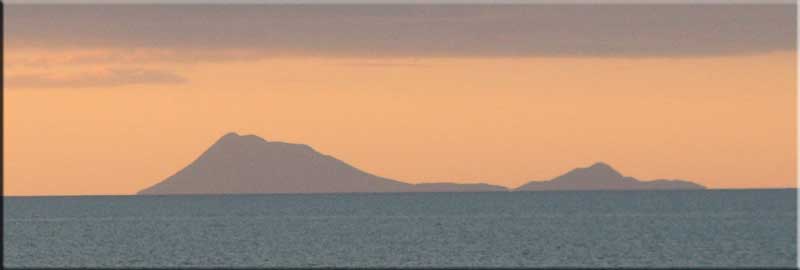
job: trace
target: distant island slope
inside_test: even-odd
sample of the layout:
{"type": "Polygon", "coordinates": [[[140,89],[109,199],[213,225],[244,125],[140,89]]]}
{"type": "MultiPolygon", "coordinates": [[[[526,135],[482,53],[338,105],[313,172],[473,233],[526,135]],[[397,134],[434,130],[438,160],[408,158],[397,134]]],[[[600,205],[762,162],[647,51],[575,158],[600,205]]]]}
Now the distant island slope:
{"type": "Polygon", "coordinates": [[[486,191],[508,190],[502,187],[485,184],[436,183],[415,185],[374,175],[360,170],[331,156],[320,153],[306,145],[267,141],[257,136],[228,133],[221,138],[191,164],[161,182],[142,190],[138,194],[145,195],[168,194],[248,194],[271,193],[333,193],[378,192],[486,191]]]}
{"type": "Polygon", "coordinates": [[[575,169],[548,181],[532,181],[515,189],[515,191],[533,191],[556,190],[672,190],[695,189],[705,189],[704,186],[685,180],[671,180],[661,179],[650,181],[641,181],[635,178],[624,176],[605,163],[599,162],[588,167],[575,169]]]}
{"type": "MultiPolygon", "coordinates": [[[[487,184],[429,183],[411,184],[370,174],[328,155],[323,154],[306,145],[267,141],[255,135],[241,135],[234,133],[227,133],[189,165],[166,179],[137,193],[141,195],[184,194],[255,194],[278,193],[345,193],[368,192],[462,192],[509,191],[505,187],[487,184]]],[[[673,180],[660,180],[644,182],[628,177],[624,177],[603,163],[599,163],[587,168],[577,169],[550,181],[542,182],[531,182],[516,189],[521,191],[532,190],[619,189],[701,189],[705,187],[687,181],[673,180]]]]}

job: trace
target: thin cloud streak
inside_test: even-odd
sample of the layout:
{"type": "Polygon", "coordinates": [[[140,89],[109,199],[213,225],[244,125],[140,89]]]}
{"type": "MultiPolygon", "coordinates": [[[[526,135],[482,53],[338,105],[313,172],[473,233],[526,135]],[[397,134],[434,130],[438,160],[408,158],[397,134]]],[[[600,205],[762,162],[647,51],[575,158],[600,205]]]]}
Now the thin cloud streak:
{"type": "Polygon", "coordinates": [[[186,82],[186,79],[176,74],[167,71],[143,69],[109,69],[103,72],[95,73],[86,73],[70,76],[63,76],[59,77],[44,73],[22,74],[9,76],[6,81],[8,89],[35,88],[84,88],[107,87],[114,87],[128,85],[151,84],[176,84],[186,82]]]}
{"type": "Polygon", "coordinates": [[[11,48],[6,50],[7,55],[6,68],[15,68],[19,67],[30,68],[37,68],[94,65],[132,65],[154,63],[167,63],[190,64],[213,62],[248,61],[265,59],[267,55],[253,50],[194,50],[188,49],[180,50],[171,48],[167,49],[127,48],[88,50],[50,50],[42,48],[11,48]]]}

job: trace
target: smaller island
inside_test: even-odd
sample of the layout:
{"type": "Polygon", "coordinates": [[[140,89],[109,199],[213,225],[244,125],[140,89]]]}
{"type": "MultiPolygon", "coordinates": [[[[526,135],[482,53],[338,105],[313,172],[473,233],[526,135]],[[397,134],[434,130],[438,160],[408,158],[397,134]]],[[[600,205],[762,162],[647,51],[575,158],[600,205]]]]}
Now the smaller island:
{"type": "Polygon", "coordinates": [[[624,176],[609,165],[603,162],[599,162],[587,167],[574,169],[562,175],[548,181],[532,181],[515,189],[515,191],[535,191],[558,190],[676,190],[699,189],[706,189],[706,187],[699,184],[684,180],[676,180],[660,179],[649,181],[642,181],[632,177],[624,176]]]}

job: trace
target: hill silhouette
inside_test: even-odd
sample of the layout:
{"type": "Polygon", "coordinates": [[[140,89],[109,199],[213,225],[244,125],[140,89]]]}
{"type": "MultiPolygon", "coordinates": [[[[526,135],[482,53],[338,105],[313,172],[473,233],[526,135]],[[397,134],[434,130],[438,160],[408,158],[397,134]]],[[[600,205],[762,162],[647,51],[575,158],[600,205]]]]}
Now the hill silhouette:
{"type": "Polygon", "coordinates": [[[374,175],[360,170],[331,156],[320,153],[306,145],[267,141],[255,135],[241,135],[234,133],[228,133],[221,138],[191,164],[161,182],[142,190],[138,194],[145,195],[168,194],[247,194],[270,193],[336,193],[369,192],[486,191],[498,191],[498,186],[483,184],[469,184],[439,183],[414,185],[374,175]]]}
{"type": "Polygon", "coordinates": [[[515,189],[517,191],[556,190],[636,190],[681,189],[705,189],[704,186],[685,180],[674,180],[660,179],[649,181],[642,181],[632,177],[627,177],[618,172],[606,163],[598,162],[589,167],[574,169],[549,181],[532,181],[515,189]]]}
{"type": "MultiPolygon", "coordinates": [[[[227,133],[189,165],[166,179],[137,193],[141,195],[176,194],[252,194],[275,193],[345,193],[368,192],[460,192],[509,191],[509,189],[501,186],[487,184],[431,183],[411,184],[370,174],[328,155],[323,154],[306,145],[267,141],[255,135],[241,135],[234,133],[227,133]]],[[[597,163],[589,167],[575,169],[551,180],[539,182],[533,181],[513,190],[520,191],[545,190],[631,190],[654,189],[705,189],[702,185],[682,180],[665,180],[643,181],[630,177],[625,177],[605,163],[597,163]]]]}

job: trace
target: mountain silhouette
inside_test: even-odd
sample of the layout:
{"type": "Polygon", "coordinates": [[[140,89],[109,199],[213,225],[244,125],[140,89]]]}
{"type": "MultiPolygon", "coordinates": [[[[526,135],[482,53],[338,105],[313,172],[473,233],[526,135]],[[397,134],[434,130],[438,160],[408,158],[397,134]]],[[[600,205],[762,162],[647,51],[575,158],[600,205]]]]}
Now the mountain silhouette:
{"type": "MultiPolygon", "coordinates": [[[[137,193],[141,195],[176,194],[253,194],[276,193],[345,193],[368,192],[459,192],[510,191],[505,187],[487,184],[430,183],[411,184],[370,174],[328,155],[323,154],[306,145],[267,141],[255,135],[241,135],[234,133],[228,133],[222,137],[192,163],[166,179],[137,193]]],[[[533,181],[515,189],[515,191],[554,190],[634,190],[657,189],[706,189],[701,185],[683,180],[671,180],[661,179],[650,181],[641,181],[635,178],[624,176],[605,163],[600,162],[585,168],[578,168],[548,181],[533,181]]]]}
{"type": "Polygon", "coordinates": [[[691,189],[705,189],[704,186],[685,180],[674,180],[660,179],[649,181],[641,181],[635,178],[624,176],[607,164],[599,162],[588,167],[574,169],[549,181],[532,181],[515,189],[517,191],[556,190],[648,190],[691,189]]]}
{"type": "Polygon", "coordinates": [[[414,185],[378,176],[362,171],[335,158],[318,152],[306,145],[267,141],[257,136],[228,133],[221,138],[191,164],[161,182],[142,190],[137,194],[144,195],[171,194],[250,194],[273,193],[333,193],[378,192],[477,191],[498,191],[498,186],[483,184],[463,184],[443,183],[421,184],[414,185]]]}

